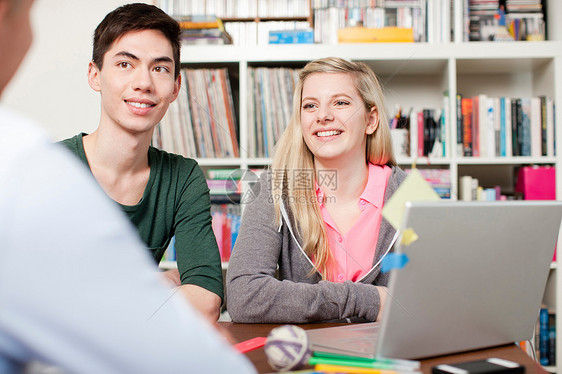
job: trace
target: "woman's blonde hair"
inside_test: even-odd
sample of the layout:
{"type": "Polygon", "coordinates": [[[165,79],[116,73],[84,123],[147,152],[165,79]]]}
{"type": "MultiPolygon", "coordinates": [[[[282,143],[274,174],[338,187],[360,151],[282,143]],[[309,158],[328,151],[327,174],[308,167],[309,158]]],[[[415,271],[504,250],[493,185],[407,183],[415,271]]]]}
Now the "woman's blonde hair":
{"type": "Polygon", "coordinates": [[[300,122],[302,93],[304,82],[309,75],[315,73],[345,73],[350,74],[360,95],[364,101],[366,114],[375,106],[379,116],[379,123],[373,134],[367,135],[366,154],[366,161],[378,165],[396,165],[392,150],[392,144],[381,86],[376,75],[366,64],[333,57],[310,61],[301,72],[294,92],[292,118],[277,144],[272,164],[272,188],[277,222],[281,221],[280,205],[282,200],[288,210],[292,212],[296,228],[303,242],[303,249],[308,256],[314,260],[315,267],[322,275],[322,279],[329,279],[329,265],[332,260],[329,242],[317,201],[315,188],[317,175],[314,166],[314,157],[304,141],[300,122]],[[303,188],[302,178],[304,174],[310,176],[307,185],[303,188]]]}

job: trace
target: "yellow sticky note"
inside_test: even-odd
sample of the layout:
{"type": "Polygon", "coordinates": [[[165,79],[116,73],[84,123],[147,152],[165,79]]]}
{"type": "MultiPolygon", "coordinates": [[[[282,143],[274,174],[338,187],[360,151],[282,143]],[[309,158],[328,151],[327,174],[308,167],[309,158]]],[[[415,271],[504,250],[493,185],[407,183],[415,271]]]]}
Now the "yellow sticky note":
{"type": "Polygon", "coordinates": [[[384,207],[382,213],[383,217],[397,230],[399,230],[402,223],[405,206],[405,202],[410,201],[436,201],[440,200],[440,197],[419,172],[417,169],[412,169],[409,174],[397,190],[387,202],[384,207]]]}
{"type": "Polygon", "coordinates": [[[404,230],[402,234],[401,244],[405,246],[409,246],[411,243],[415,242],[418,238],[418,236],[412,228],[407,228],[409,229],[404,230]]]}

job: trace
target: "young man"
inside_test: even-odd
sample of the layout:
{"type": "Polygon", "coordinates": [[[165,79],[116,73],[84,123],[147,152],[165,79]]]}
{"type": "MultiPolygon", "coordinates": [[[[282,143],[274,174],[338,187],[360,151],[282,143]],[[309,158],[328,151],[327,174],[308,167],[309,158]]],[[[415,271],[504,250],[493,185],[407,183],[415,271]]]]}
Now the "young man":
{"type": "Polygon", "coordinates": [[[219,254],[211,223],[209,191],[202,171],[194,160],[161,151],[150,146],[153,131],[166,112],[170,103],[176,99],[180,86],[180,29],[178,23],[156,6],[136,3],[123,6],[108,14],[95,30],[92,60],[89,65],[88,80],[91,88],[101,93],[101,114],[98,128],[91,134],[80,134],[62,142],[87,165],[106,194],[118,203],[133,223],[157,263],[174,235],[179,270],[165,273],[194,306],[212,321],[217,320],[223,295],[222,273],[219,254]]]}
{"type": "MultiPolygon", "coordinates": [[[[129,223],[95,184],[79,162],[65,150],[49,141],[42,132],[22,118],[0,107],[0,260],[0,373],[23,372],[28,363],[36,361],[56,366],[69,373],[127,373],[192,372],[196,373],[255,372],[246,359],[229,347],[225,340],[180,297],[175,297],[155,272],[152,261],[129,223]]],[[[29,15],[33,0],[0,0],[0,96],[32,43],[29,15]]]]}

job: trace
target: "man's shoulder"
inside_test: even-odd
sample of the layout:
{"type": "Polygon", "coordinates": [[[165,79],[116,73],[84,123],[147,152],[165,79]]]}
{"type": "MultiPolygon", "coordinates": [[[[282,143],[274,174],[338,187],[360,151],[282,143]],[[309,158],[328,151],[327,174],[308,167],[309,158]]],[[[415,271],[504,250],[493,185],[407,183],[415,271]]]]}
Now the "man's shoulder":
{"type": "Polygon", "coordinates": [[[58,143],[63,144],[67,146],[69,146],[77,143],[78,140],[82,138],[82,134],[78,134],[69,138],[58,141],[58,143]]]}
{"type": "Polygon", "coordinates": [[[191,158],[185,157],[184,156],[172,153],[150,146],[149,149],[149,159],[160,164],[169,165],[173,167],[187,168],[191,169],[197,165],[198,165],[197,161],[191,158]]]}
{"type": "Polygon", "coordinates": [[[88,135],[84,133],[80,133],[76,135],[66,139],[60,140],[58,143],[64,146],[70,150],[76,153],[77,153],[80,148],[82,144],[82,140],[83,136],[88,135]]]}

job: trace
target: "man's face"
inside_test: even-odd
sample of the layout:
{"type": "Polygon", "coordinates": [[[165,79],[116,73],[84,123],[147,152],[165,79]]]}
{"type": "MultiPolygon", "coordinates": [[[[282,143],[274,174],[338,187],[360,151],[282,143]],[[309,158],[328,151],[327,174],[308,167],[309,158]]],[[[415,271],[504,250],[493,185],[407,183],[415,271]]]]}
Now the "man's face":
{"type": "Polygon", "coordinates": [[[174,80],[174,66],[172,45],[160,31],[152,30],[131,31],[116,40],[104,56],[101,72],[95,64],[91,63],[89,71],[89,83],[92,88],[101,93],[102,107],[100,126],[117,126],[130,133],[150,133],[165,114],[170,103],[174,101],[178,94],[180,82],[179,78],[174,80]]]}
{"type": "Polygon", "coordinates": [[[12,0],[0,0],[0,95],[16,72],[20,64],[31,45],[32,39],[32,33],[30,21],[30,10],[34,0],[19,0],[18,5],[12,0]]]}

